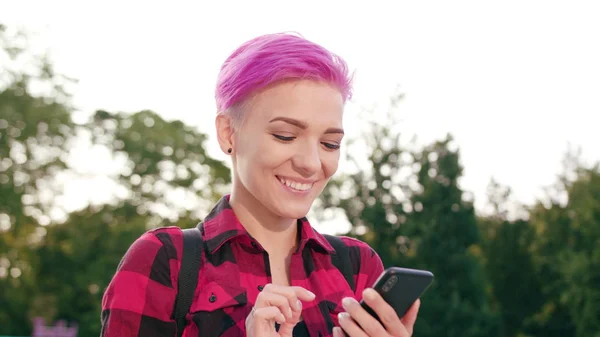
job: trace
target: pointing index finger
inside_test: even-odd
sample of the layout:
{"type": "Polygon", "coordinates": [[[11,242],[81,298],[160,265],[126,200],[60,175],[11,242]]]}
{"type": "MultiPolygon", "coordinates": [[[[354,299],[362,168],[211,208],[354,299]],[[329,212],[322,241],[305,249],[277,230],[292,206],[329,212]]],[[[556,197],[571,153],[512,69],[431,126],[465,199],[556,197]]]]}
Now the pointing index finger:
{"type": "Polygon", "coordinates": [[[315,299],[316,295],[308,290],[302,287],[297,286],[293,286],[292,289],[294,289],[295,293],[298,298],[299,299],[305,301],[311,301],[315,299]]]}
{"type": "Polygon", "coordinates": [[[302,306],[300,300],[305,301],[310,301],[314,300],[316,296],[311,292],[302,287],[296,286],[280,286],[271,284],[267,284],[262,291],[278,294],[287,298],[289,303],[293,310],[301,310],[302,306]]]}

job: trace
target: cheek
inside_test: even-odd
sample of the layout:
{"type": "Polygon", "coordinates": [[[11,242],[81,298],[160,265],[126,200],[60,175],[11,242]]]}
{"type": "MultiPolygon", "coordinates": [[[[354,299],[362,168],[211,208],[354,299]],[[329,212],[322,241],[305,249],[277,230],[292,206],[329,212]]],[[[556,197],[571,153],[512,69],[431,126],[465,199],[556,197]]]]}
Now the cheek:
{"type": "Polygon", "coordinates": [[[337,152],[329,152],[325,154],[322,158],[322,162],[324,174],[327,179],[334,175],[338,169],[340,156],[340,151],[335,151],[337,152]]]}
{"type": "Polygon", "coordinates": [[[258,138],[258,137],[251,140],[249,138],[245,139],[239,146],[238,157],[245,162],[248,169],[252,170],[254,175],[265,169],[274,168],[279,166],[289,158],[290,152],[289,148],[280,145],[267,138],[258,138]]]}

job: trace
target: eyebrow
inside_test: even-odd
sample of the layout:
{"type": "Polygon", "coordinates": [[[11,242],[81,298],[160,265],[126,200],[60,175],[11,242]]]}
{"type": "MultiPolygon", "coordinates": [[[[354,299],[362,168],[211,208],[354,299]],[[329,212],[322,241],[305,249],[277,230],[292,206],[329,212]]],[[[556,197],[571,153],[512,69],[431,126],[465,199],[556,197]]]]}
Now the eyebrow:
{"type": "MultiPolygon", "coordinates": [[[[299,120],[286,117],[276,117],[272,119],[268,122],[271,123],[277,121],[282,121],[295,126],[299,128],[304,130],[308,127],[307,123],[299,120]]],[[[344,132],[343,129],[339,128],[328,128],[325,132],[325,134],[342,134],[343,136],[344,132]]]]}

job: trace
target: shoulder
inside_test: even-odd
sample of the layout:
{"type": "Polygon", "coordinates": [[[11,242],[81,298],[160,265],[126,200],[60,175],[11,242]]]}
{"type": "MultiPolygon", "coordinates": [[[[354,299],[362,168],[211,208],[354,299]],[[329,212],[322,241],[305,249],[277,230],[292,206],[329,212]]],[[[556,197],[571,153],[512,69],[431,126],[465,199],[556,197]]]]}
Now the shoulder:
{"type": "Polygon", "coordinates": [[[364,252],[370,254],[377,255],[376,251],[367,243],[363,241],[353,237],[345,236],[338,236],[347,247],[356,249],[362,252],[364,252]]]}
{"type": "Polygon", "coordinates": [[[350,250],[350,254],[353,259],[360,259],[362,260],[366,258],[369,259],[373,259],[380,260],[378,253],[367,243],[363,241],[353,237],[346,236],[340,235],[342,236],[337,236],[346,247],[350,250]]]}
{"type": "Polygon", "coordinates": [[[158,257],[170,259],[180,260],[183,246],[182,229],[175,226],[170,226],[168,227],[161,227],[149,230],[144,233],[133,242],[124,256],[124,262],[131,258],[138,259],[147,259],[150,257],[158,257]]]}
{"type": "Polygon", "coordinates": [[[121,259],[116,271],[105,290],[102,300],[102,336],[140,335],[144,331],[155,331],[160,328],[164,331],[170,331],[168,335],[175,335],[175,325],[171,318],[177,292],[177,283],[182,247],[182,229],[173,226],[153,229],[143,233],[130,245],[121,259]]]}
{"type": "Polygon", "coordinates": [[[179,227],[171,226],[149,230],[140,235],[128,248],[121,259],[111,283],[127,280],[127,282],[142,283],[153,281],[167,287],[172,287],[176,280],[183,247],[182,240],[182,231],[179,227]]]}
{"type": "Polygon", "coordinates": [[[336,240],[337,242],[342,244],[348,249],[351,260],[352,260],[355,273],[373,267],[378,268],[382,263],[378,254],[368,243],[353,237],[341,235],[322,235],[331,243],[335,243],[331,240],[336,240]]]}
{"type": "Polygon", "coordinates": [[[359,294],[367,287],[371,286],[384,270],[384,267],[381,259],[377,252],[367,243],[359,239],[347,236],[337,236],[344,244],[348,248],[352,264],[356,282],[357,290],[359,294]]]}

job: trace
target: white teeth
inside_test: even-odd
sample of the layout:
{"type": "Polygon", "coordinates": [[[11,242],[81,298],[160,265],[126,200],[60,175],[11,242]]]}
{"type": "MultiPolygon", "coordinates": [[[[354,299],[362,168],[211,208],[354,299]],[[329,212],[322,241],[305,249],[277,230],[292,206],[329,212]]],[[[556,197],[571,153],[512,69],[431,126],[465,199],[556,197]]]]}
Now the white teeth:
{"type": "Polygon", "coordinates": [[[313,184],[306,184],[290,181],[284,179],[280,177],[279,178],[279,179],[281,182],[282,183],[293,189],[301,191],[305,191],[310,189],[311,188],[313,184]]]}

